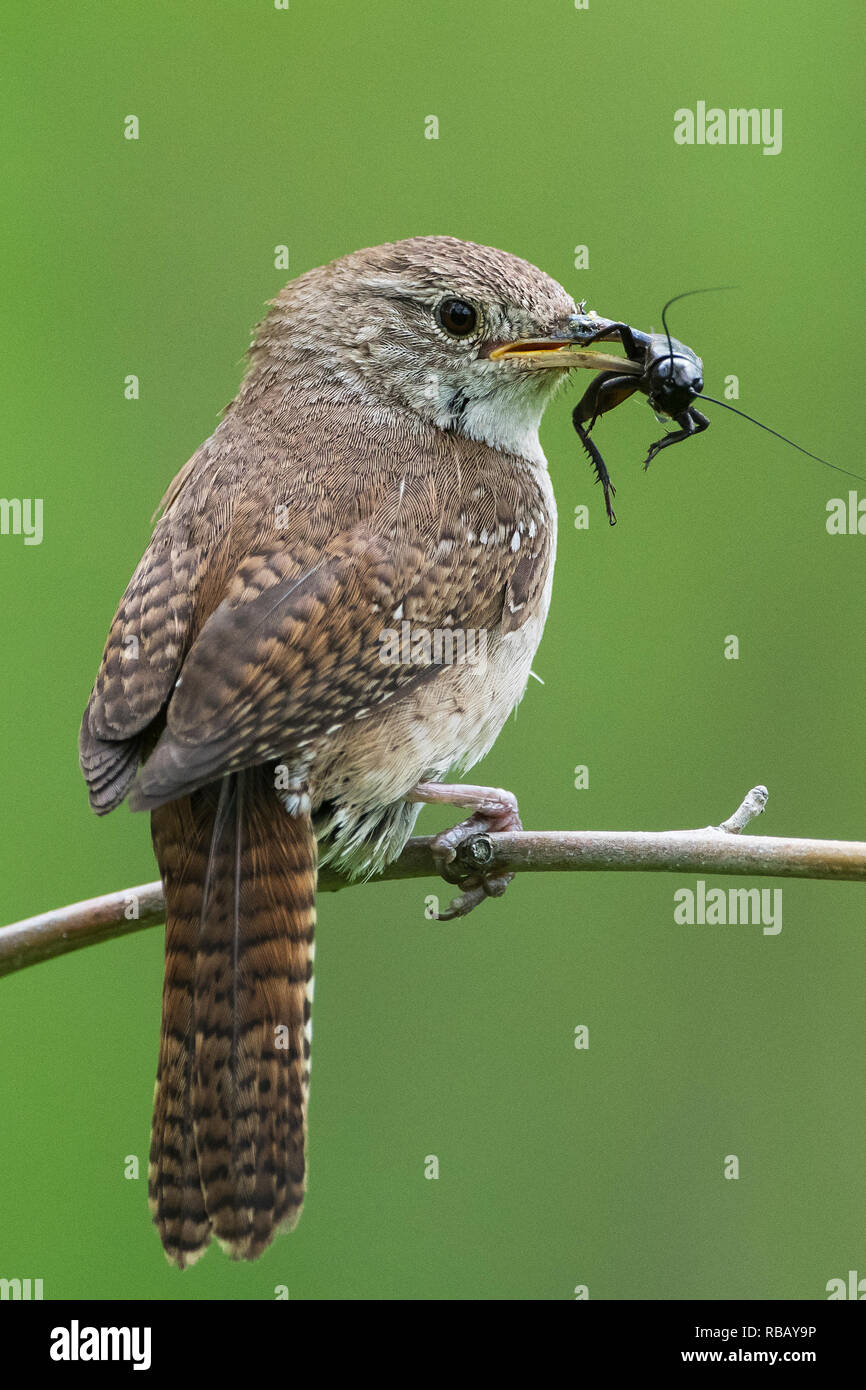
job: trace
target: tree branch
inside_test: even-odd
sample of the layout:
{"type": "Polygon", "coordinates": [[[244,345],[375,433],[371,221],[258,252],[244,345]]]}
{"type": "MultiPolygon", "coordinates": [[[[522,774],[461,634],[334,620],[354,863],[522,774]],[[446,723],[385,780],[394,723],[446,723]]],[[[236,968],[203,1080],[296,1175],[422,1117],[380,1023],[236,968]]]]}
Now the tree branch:
{"type": "MultiPolygon", "coordinates": [[[[701,829],[658,832],[560,831],[471,835],[459,848],[457,858],[467,875],[482,868],[487,872],[627,871],[770,876],[866,882],[866,842],[749,836],[741,839],[739,834],[766,805],[768,792],[762,785],[752,789],[734,814],[720,825],[701,829]]],[[[164,922],[164,895],[159,881],[59,908],[0,929],[0,976],[83,947],[123,936],[164,922]]],[[[433,854],[434,837],[415,837],[408,842],[399,858],[372,882],[437,876],[433,854]]],[[[347,886],[347,880],[325,868],[319,878],[319,891],[336,891],[347,886]]]]}

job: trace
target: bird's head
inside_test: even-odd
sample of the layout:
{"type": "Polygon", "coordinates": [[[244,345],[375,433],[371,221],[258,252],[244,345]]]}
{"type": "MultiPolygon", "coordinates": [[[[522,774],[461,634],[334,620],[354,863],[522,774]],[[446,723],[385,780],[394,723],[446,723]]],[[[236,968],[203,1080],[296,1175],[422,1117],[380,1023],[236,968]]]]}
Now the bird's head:
{"type": "MultiPolygon", "coordinates": [[[[591,364],[573,350],[587,332],[587,320],[561,285],[530,263],[500,250],[441,236],[415,238],[359,251],[301,276],[281,291],[253,346],[253,363],[263,358],[279,371],[280,360],[317,375],[325,392],[337,381],[343,391],[363,397],[371,404],[414,413],[428,423],[534,460],[542,459],[537,431],[546,405],[571,368],[591,364]]],[[[604,354],[592,354],[591,365],[605,365],[604,354]]]]}

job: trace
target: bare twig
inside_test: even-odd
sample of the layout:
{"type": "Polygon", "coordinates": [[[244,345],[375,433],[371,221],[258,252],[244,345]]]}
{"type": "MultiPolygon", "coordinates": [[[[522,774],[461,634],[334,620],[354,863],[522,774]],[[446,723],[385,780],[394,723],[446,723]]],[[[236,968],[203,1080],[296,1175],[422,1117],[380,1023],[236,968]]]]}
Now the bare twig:
{"type": "MultiPolygon", "coordinates": [[[[610,871],[696,873],[790,877],[866,882],[866,842],[739,836],[750,820],[763,812],[769,794],[764,786],[753,788],[733,815],[720,825],[701,829],[658,832],[565,831],[478,834],[461,844],[457,855],[468,874],[483,866],[486,872],[610,871]]],[[[154,926],[164,920],[164,896],[159,881],[52,910],[0,930],[0,975],[94,944],[154,926]]],[[[435,876],[431,837],[415,837],[374,882],[435,876]]],[[[346,879],[323,869],[319,883],[320,891],[335,891],[348,885],[346,879]]]]}
{"type": "Polygon", "coordinates": [[[740,833],[752,819],[763,813],[766,807],[769,794],[767,788],[761,785],[752,788],[734,813],[718,827],[721,831],[734,834],[740,833]]]}

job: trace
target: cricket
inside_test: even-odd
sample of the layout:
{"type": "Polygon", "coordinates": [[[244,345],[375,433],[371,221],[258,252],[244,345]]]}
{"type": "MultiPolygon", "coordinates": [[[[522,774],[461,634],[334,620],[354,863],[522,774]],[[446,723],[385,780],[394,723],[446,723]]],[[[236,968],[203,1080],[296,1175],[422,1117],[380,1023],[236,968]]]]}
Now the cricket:
{"type": "Polygon", "coordinates": [[[707,430],[711,422],[694,404],[696,399],[719,406],[744,418],[814,460],[852,478],[866,479],[810,452],[791,439],[730,404],[704,394],[703,362],[694,350],[670,336],[666,313],[674,303],[691,296],[731,287],[716,287],[685,292],[668,300],[662,311],[663,333],[644,333],[621,321],[606,319],[586,309],[585,301],[579,305],[579,318],[584,321],[585,331],[578,330],[576,341],[586,360],[580,364],[590,367],[594,343],[619,341],[626,355],[614,365],[605,357],[605,367],[594,378],[573,411],[572,423],[594,467],[597,482],[602,486],[609,525],[617,524],[612,502],[616,492],[607,467],[591,433],[598,419],[640,391],[646,397],[660,423],[671,418],[678,427],[651,444],[643,464],[644,471],[661,450],[707,430]]]}

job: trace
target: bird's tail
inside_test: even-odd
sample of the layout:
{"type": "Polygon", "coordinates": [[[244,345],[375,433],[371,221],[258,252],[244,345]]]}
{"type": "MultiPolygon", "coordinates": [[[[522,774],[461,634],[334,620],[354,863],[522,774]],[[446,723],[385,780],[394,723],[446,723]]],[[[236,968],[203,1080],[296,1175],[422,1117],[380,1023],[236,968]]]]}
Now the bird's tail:
{"type": "Polygon", "coordinates": [[[227,776],[221,782],[153,811],[153,839],[166,894],[166,942],[162,1024],[149,1168],[150,1207],[169,1260],[182,1268],[200,1258],[213,1235],[234,1259],[255,1259],[279,1230],[294,1226],[303,1203],[317,866],[316,841],[308,815],[289,816],[275,793],[272,770],[257,768],[227,776]]]}

